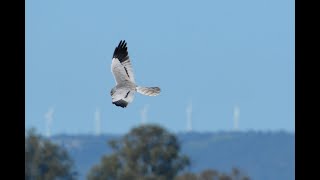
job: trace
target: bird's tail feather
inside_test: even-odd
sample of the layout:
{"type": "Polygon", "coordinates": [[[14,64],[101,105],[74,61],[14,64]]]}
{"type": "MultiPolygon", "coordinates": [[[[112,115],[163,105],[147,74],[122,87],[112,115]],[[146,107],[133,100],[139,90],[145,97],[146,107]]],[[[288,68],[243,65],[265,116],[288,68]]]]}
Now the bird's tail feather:
{"type": "Polygon", "coordinates": [[[156,96],[160,94],[160,88],[158,87],[142,87],[138,86],[136,89],[138,90],[136,91],[144,95],[151,96],[156,96]]]}

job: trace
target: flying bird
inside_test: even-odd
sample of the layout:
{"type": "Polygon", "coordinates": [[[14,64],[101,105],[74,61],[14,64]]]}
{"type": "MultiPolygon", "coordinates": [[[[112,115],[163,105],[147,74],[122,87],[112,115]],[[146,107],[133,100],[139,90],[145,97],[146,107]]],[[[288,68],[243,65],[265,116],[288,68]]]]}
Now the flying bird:
{"type": "Polygon", "coordinates": [[[159,95],[160,91],[160,87],[144,87],[136,85],[135,82],[133,70],[130,59],[128,55],[127,46],[127,42],[121,40],[119,44],[115,49],[113,55],[111,66],[111,71],[115,79],[116,86],[112,88],[110,93],[112,98],[112,103],[123,108],[127,107],[127,105],[133,101],[135,92],[141,93],[141,94],[149,96],[154,96],[159,95]]]}

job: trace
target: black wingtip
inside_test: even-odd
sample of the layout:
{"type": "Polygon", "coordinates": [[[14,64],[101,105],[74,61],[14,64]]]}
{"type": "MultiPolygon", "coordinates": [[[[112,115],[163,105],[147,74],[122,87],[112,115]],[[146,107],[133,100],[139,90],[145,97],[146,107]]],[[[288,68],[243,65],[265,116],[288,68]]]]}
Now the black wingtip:
{"type": "Polygon", "coordinates": [[[127,48],[126,45],[128,44],[124,41],[126,40],[121,40],[118,45],[115,49],[113,56],[113,58],[118,58],[120,62],[121,63],[127,60],[128,58],[129,60],[127,48]]]}
{"type": "Polygon", "coordinates": [[[119,106],[123,108],[127,107],[128,103],[128,102],[125,101],[121,99],[122,100],[120,100],[113,102],[111,102],[117,106],[119,106]]]}

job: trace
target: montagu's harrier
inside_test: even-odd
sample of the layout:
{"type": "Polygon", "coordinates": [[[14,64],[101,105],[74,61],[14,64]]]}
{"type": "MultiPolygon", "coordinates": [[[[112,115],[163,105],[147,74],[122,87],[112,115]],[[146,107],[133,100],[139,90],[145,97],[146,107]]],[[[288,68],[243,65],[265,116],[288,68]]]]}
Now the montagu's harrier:
{"type": "Polygon", "coordinates": [[[135,84],[133,69],[128,55],[127,46],[126,48],[127,43],[124,41],[120,41],[119,45],[115,49],[112,60],[111,69],[114,76],[116,82],[116,86],[112,88],[111,93],[112,99],[112,103],[123,108],[133,101],[135,92],[141,93],[141,94],[149,96],[157,96],[160,92],[160,87],[142,87],[135,84]]]}

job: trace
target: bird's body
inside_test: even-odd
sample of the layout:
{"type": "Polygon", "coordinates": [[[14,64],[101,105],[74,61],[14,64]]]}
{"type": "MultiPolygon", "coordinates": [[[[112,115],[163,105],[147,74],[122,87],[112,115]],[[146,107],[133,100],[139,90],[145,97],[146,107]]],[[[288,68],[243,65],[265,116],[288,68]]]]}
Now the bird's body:
{"type": "Polygon", "coordinates": [[[112,89],[110,93],[112,98],[112,103],[123,108],[133,101],[135,92],[138,92],[144,95],[153,96],[157,96],[160,92],[160,88],[158,87],[146,87],[136,86],[132,67],[131,62],[129,58],[125,41],[120,41],[119,45],[115,49],[113,56],[111,67],[111,70],[114,76],[116,82],[116,86],[112,89]]]}

